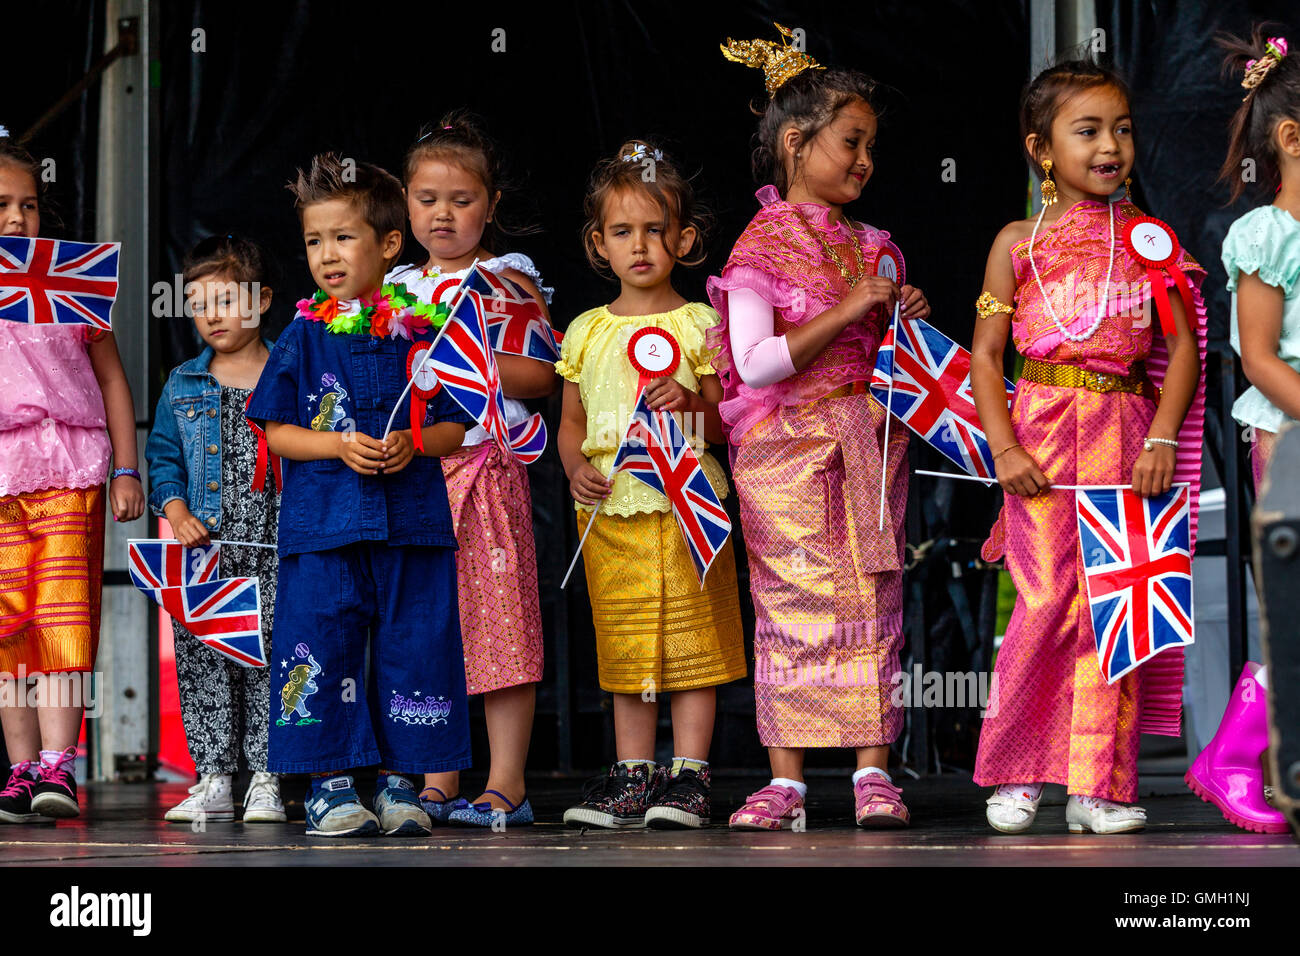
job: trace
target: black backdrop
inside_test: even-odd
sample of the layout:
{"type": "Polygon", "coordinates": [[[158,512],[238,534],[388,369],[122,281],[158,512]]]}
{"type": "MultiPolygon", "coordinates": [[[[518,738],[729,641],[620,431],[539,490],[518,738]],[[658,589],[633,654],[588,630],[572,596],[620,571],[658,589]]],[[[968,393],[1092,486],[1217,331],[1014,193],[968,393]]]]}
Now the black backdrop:
{"type": "MultiPolygon", "coordinates": [[[[423,4],[164,0],[157,80],[162,92],[161,153],[164,247],[153,278],[169,281],[189,245],[210,232],[241,232],[267,243],[280,261],[282,276],[268,331],[277,333],[311,285],[284,182],[318,150],[331,149],[395,169],[418,128],[452,107],[469,107],[483,115],[525,183],[515,211],[531,216],[543,232],[510,245],[531,255],[557,290],[553,312],[558,325],[613,296],[615,287],[589,272],[578,236],[582,192],[590,166],[632,135],[655,140],[697,176],[701,194],[719,216],[706,266],[678,273],[679,290],[696,299],[755,207],[748,163],[754,121],[746,106],[763,91],[759,74],[723,60],[716,45],[725,38],[772,37],[771,19],[806,30],[808,50],[822,62],[859,68],[886,85],[876,173],[852,214],[891,231],[907,257],[909,278],[928,292],[939,328],[966,340],[989,242],[999,228],[1026,208],[1026,172],[1017,141],[1015,105],[1030,62],[1027,4],[942,2],[862,4],[555,3],[513,13],[423,4]],[[496,29],[504,30],[505,52],[491,51],[496,29]],[[955,162],[953,182],[942,178],[945,159],[955,162]]],[[[1228,223],[1251,204],[1225,209],[1226,190],[1211,183],[1226,144],[1226,122],[1240,97],[1233,83],[1219,79],[1214,30],[1245,31],[1254,18],[1296,18],[1293,3],[1186,4],[1100,1],[1097,14],[1110,51],[1132,82],[1139,135],[1138,198],[1143,207],[1173,224],[1192,253],[1208,266],[1211,333],[1223,338],[1227,313],[1218,248],[1228,223]]],[[[575,543],[559,463],[550,451],[532,470],[548,658],[532,766],[556,767],[561,739],[573,740],[572,764],[590,767],[609,757],[608,722],[595,681],[589,615],[581,575],[562,598],[555,589],[575,543]],[[556,727],[562,700],[573,704],[573,726],[556,727]]],[[[20,133],[81,75],[103,46],[102,4],[91,0],[61,0],[6,9],[14,35],[61,37],[61,57],[46,43],[19,46],[22,96],[5,98],[0,123],[20,133]]],[[[55,157],[59,174],[51,189],[62,223],[46,220],[45,233],[87,238],[93,233],[98,94],[93,89],[30,145],[37,158],[55,157]]],[[[978,597],[979,582],[954,584],[942,561],[923,564],[909,576],[909,648],[930,669],[960,669],[985,663],[957,606],[978,597]]],[[[994,497],[951,482],[914,480],[908,527],[912,543],[975,538],[986,528],[994,497]]],[[[721,764],[760,766],[749,685],[723,688],[715,756],[721,764]]],[[[182,320],[159,321],[163,355],[151,372],[152,400],[171,367],[198,350],[197,338],[182,320]]],[[[970,726],[950,720],[920,753],[969,767],[970,726]]],[[[913,443],[914,465],[934,465],[933,456],[913,443]]],[[[553,423],[558,400],[545,405],[553,423]]]]}

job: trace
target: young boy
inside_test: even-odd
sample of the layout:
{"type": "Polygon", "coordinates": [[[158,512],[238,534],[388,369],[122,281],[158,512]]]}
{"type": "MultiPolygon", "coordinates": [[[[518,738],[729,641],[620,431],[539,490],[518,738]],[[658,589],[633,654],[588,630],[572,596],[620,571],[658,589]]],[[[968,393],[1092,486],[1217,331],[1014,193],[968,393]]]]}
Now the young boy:
{"type": "MultiPolygon", "coordinates": [[[[280,567],[273,636],[269,767],[274,773],[312,773],[312,789],[306,800],[308,836],[428,835],[431,823],[406,775],[461,770],[471,764],[462,648],[459,628],[453,527],[439,456],[459,448],[469,417],[442,391],[428,400],[420,453],[408,428],[381,435],[410,375],[409,361],[436,330],[407,328],[387,309],[380,285],[402,248],[406,210],[399,181],[370,164],[345,164],[332,154],[323,154],[292,184],[312,276],[322,293],[299,303],[299,312],[271,352],[246,414],[255,422],[264,422],[269,450],[285,460],[278,544],[280,567]],[[373,814],[361,804],[347,769],[380,764],[373,814]]],[[[410,422],[404,407],[396,422],[410,422]]]]}

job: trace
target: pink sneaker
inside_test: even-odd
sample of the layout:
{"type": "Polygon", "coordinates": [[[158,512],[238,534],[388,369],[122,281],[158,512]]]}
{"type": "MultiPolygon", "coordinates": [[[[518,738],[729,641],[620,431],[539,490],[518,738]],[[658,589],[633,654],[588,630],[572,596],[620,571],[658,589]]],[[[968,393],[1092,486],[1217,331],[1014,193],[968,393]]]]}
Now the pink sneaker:
{"type": "Polygon", "coordinates": [[[854,786],[856,819],[858,826],[866,828],[892,828],[905,827],[910,824],[910,813],[901,799],[901,790],[879,774],[870,773],[860,778],[854,786]]]}
{"type": "Polygon", "coordinates": [[[803,816],[804,799],[794,787],[770,784],[747,797],[746,804],[730,816],[729,825],[732,829],[774,830],[791,829],[795,819],[803,816]]]}

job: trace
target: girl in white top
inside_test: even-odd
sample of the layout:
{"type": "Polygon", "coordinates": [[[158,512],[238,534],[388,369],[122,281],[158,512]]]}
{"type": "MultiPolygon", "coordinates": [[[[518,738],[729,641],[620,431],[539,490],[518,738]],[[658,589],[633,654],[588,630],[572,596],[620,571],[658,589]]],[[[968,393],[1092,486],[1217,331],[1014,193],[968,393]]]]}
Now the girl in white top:
{"type": "MultiPolygon", "coordinates": [[[[461,796],[458,772],[427,774],[421,800],[434,822],[489,826],[497,819],[515,825],[534,822],[525,791],[524,771],[535,706],[535,684],[542,679],[542,633],[529,486],[525,466],[511,454],[503,454],[481,426],[468,429],[461,452],[441,459],[458,539],[458,586],[468,694],[483,694],[491,760],[486,786],[472,803],[461,796]]],[[[409,149],[404,168],[404,182],[412,231],[428,256],[423,264],[396,267],[385,281],[404,284],[422,300],[447,304],[476,259],[482,268],[512,280],[534,297],[546,317],[551,294],[531,260],[518,252],[496,256],[487,246],[496,230],[501,176],[497,150],[472,118],[456,112],[444,118],[409,149]]],[[[544,397],[554,390],[557,380],[552,363],[520,355],[496,352],[508,425],[515,426],[530,416],[519,399],[544,397]]]]}

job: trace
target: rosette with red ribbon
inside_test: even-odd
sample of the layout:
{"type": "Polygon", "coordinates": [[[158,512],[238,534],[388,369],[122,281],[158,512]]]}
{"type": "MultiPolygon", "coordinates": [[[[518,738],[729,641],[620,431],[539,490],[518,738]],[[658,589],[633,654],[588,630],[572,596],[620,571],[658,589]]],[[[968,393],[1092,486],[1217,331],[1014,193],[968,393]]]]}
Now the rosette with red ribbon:
{"type": "MultiPolygon", "coordinates": [[[[251,490],[260,492],[265,490],[267,469],[272,471],[277,492],[282,491],[283,485],[282,469],[280,457],[270,452],[264,429],[252,420],[245,418],[257,438],[257,452],[253,479],[251,485],[251,490]]],[[[250,404],[252,397],[251,392],[246,402],[246,411],[250,404]]]]}
{"type": "Polygon", "coordinates": [[[1193,322],[1196,313],[1190,282],[1178,265],[1181,252],[1181,246],[1173,230],[1165,223],[1152,217],[1142,216],[1133,219],[1124,227],[1123,243],[1130,255],[1146,268],[1162,331],[1166,336],[1177,334],[1164,275],[1172,277],[1179,291],[1189,323],[1193,322]]]}
{"type": "Polygon", "coordinates": [[[903,258],[900,250],[892,241],[885,239],[870,257],[869,264],[871,274],[886,277],[900,286],[905,283],[905,270],[903,258]]]}
{"type": "Polygon", "coordinates": [[[637,370],[639,377],[637,392],[638,396],[652,379],[672,375],[680,364],[681,354],[680,347],[670,332],[658,327],[645,327],[634,332],[629,339],[627,350],[630,363],[637,370]]]}
{"type": "Polygon", "coordinates": [[[424,449],[422,431],[427,409],[427,402],[435,396],[441,386],[433,366],[425,363],[424,359],[432,344],[430,341],[418,341],[413,344],[408,354],[406,374],[412,384],[410,394],[410,424],[414,448],[421,453],[424,449]]]}

